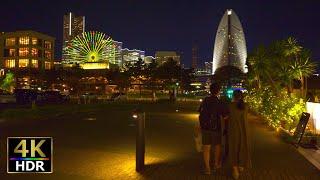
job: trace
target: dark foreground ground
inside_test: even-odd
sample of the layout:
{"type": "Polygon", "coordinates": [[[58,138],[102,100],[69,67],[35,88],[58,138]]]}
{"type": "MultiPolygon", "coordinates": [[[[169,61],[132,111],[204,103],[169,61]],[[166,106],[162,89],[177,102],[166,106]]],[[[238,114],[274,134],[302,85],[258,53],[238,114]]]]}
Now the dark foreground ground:
{"type": "MultiPolygon", "coordinates": [[[[138,106],[134,104],[75,105],[53,106],[31,110],[23,110],[5,111],[0,121],[0,179],[79,179],[166,179],[230,179],[229,167],[225,167],[219,172],[210,176],[201,175],[201,154],[197,153],[194,148],[193,131],[194,125],[197,120],[197,104],[164,104],[149,104],[139,105],[146,110],[146,164],[145,171],[141,173],[135,173],[135,123],[131,116],[131,110],[138,106]],[[52,136],[54,140],[54,151],[53,174],[6,174],[6,140],[7,136],[52,136]]],[[[294,147],[281,141],[272,130],[268,130],[255,116],[250,116],[250,128],[253,151],[252,157],[253,163],[253,169],[245,171],[240,179],[250,179],[254,180],[261,179],[292,179],[296,180],[309,179],[320,180],[320,172],[299,154],[294,147]]]]}

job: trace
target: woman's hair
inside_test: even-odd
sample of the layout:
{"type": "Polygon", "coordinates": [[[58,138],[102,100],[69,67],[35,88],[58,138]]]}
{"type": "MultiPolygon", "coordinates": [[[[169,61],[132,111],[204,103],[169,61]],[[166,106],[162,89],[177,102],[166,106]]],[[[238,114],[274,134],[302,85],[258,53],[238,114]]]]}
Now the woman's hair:
{"type": "Polygon", "coordinates": [[[237,108],[240,110],[244,110],[245,106],[245,104],[243,98],[243,93],[239,90],[235,90],[233,94],[234,94],[234,99],[237,103],[237,108]]]}

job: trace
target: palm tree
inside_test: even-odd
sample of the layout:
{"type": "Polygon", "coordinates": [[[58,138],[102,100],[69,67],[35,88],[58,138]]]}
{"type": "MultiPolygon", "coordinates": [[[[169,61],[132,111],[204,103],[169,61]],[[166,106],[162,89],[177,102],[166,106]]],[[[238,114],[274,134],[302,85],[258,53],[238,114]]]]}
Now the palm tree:
{"type": "Polygon", "coordinates": [[[295,38],[291,37],[289,37],[289,38],[283,41],[285,48],[283,52],[284,56],[288,57],[293,56],[296,58],[297,58],[297,56],[302,50],[302,46],[300,46],[295,38]]]}
{"type": "Polygon", "coordinates": [[[263,46],[259,46],[258,48],[254,50],[254,51],[248,58],[248,63],[251,69],[251,72],[248,73],[253,73],[254,78],[257,82],[259,90],[260,89],[264,80],[269,82],[273,88],[274,89],[276,90],[276,83],[272,74],[273,74],[274,68],[272,65],[273,61],[272,62],[272,58],[270,58],[270,54],[268,49],[267,49],[263,46]]]}
{"type": "Polygon", "coordinates": [[[291,37],[288,37],[290,38],[281,41],[277,41],[272,45],[271,50],[272,57],[274,60],[275,69],[277,69],[277,71],[273,71],[277,73],[276,77],[277,76],[278,77],[281,83],[282,84],[287,87],[287,91],[289,95],[291,94],[293,81],[295,79],[295,73],[292,67],[297,60],[302,50],[302,46],[300,46],[295,38],[291,37]]]}
{"type": "Polygon", "coordinates": [[[308,77],[314,73],[316,69],[316,64],[310,60],[310,54],[308,51],[304,50],[303,50],[298,58],[291,66],[292,71],[295,79],[298,79],[301,83],[301,94],[304,98],[305,96],[305,86],[306,88],[305,82],[305,78],[308,77]]]}

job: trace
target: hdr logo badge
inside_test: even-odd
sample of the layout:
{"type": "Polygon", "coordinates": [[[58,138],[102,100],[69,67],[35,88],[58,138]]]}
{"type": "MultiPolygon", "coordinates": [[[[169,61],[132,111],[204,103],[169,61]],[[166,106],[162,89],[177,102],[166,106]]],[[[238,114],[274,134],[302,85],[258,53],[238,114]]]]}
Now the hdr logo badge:
{"type": "Polygon", "coordinates": [[[52,173],[52,162],[53,146],[53,142],[51,137],[7,137],[7,154],[8,152],[7,161],[7,172],[10,173],[52,173]]]}

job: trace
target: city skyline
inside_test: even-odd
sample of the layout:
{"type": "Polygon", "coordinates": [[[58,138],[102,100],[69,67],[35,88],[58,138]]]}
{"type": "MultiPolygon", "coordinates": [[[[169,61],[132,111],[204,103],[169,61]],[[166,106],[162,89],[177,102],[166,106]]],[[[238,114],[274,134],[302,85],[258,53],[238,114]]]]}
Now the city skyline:
{"type": "Polygon", "coordinates": [[[124,43],[129,49],[140,49],[145,51],[147,55],[154,55],[155,51],[168,50],[183,52],[182,59],[187,68],[191,66],[192,42],[197,41],[199,45],[199,63],[202,67],[204,62],[212,60],[212,51],[215,38],[215,31],[217,28],[221,17],[226,9],[231,8],[235,10],[242,22],[247,40],[248,50],[249,54],[255,46],[256,47],[261,44],[269,44],[272,40],[285,38],[289,36],[293,36],[307,48],[313,52],[313,59],[317,60],[320,59],[320,49],[317,43],[319,42],[318,37],[314,35],[320,31],[320,27],[311,21],[320,16],[316,11],[317,3],[301,4],[304,2],[295,2],[287,3],[284,1],[265,2],[261,3],[247,1],[247,3],[239,2],[220,2],[216,1],[188,2],[177,1],[173,2],[169,1],[154,1],[150,2],[143,0],[139,1],[103,1],[105,2],[94,1],[87,3],[84,1],[70,2],[54,1],[49,2],[35,1],[34,3],[20,2],[4,1],[2,5],[11,7],[0,12],[0,16],[5,17],[0,23],[1,31],[7,32],[21,30],[32,30],[47,34],[56,38],[56,54],[55,59],[61,59],[62,36],[63,22],[63,15],[70,12],[86,17],[86,29],[92,31],[100,31],[111,35],[115,39],[124,43]],[[8,16],[9,11],[19,12],[14,16],[8,16]]]}

